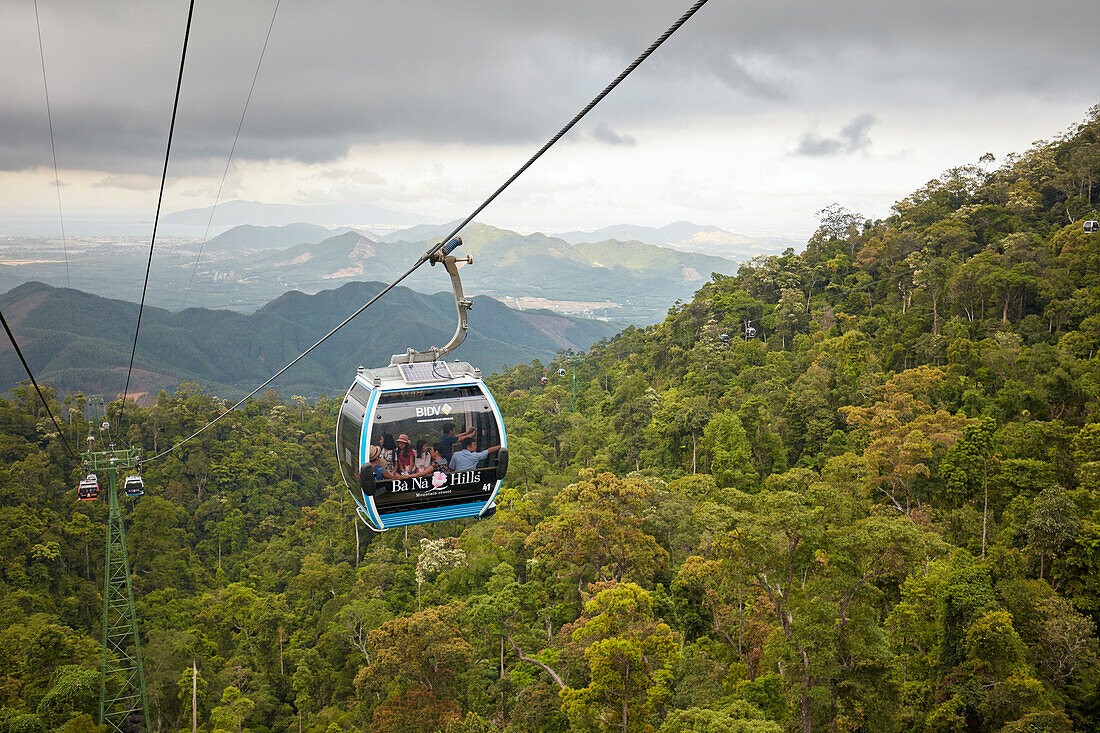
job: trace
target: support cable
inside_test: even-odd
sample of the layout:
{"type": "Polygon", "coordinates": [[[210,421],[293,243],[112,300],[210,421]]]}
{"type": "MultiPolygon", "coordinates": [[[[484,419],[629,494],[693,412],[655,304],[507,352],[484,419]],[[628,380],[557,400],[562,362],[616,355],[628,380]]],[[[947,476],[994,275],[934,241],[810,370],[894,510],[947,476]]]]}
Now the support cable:
{"type": "Polygon", "coordinates": [[[34,0],[35,14],[43,82],[54,172],[62,240],[66,279],[67,286],[69,291],[68,296],[71,322],[75,322],[75,308],[73,304],[72,288],[67,247],[67,239],[64,221],[55,142],[44,55],[44,48],[37,0],[34,0]]]}
{"type": "Polygon", "coordinates": [[[307,349],[226,411],[172,447],[142,462],[153,461],[170,453],[197,436],[242,405],[261,390],[284,373],[390,291],[426,262],[466,226],[524,172],[645,60],[709,0],[697,0],[690,8],[567,123],[449,234],[423,254],[405,273],[384,287],[381,291],[307,349]]]}
{"type": "Polygon", "coordinates": [[[69,444],[61,427],[52,412],[44,395],[27,362],[18,344],[12,331],[3,315],[2,311],[0,311],[0,321],[12,344],[25,370],[50,418],[58,432],[60,438],[66,450],[74,460],[80,460],[69,444]]]}
{"type": "Polygon", "coordinates": [[[260,54],[236,132],[214,202],[212,206],[206,227],[180,307],[180,311],[185,308],[205,243],[208,239],[213,217],[218,204],[243,125],[272,31],[281,1],[277,0],[260,54]]]}
{"type": "Polygon", "coordinates": [[[165,186],[167,172],[183,77],[188,43],[192,20],[195,0],[190,0],[174,102],[156,211],[151,239],[141,300],[139,308],[132,349],[120,411],[120,429],[126,402],[140,330],[141,321],[150,275],[152,258],[165,186]]]}
{"type": "Polygon", "coordinates": [[[465,227],[552,146],[644,61],[704,5],[709,0],[698,0],[691,7],[579,112],[549,140],[525,163],[492,194],[438,244],[427,252],[417,266],[425,261],[465,227]]]}

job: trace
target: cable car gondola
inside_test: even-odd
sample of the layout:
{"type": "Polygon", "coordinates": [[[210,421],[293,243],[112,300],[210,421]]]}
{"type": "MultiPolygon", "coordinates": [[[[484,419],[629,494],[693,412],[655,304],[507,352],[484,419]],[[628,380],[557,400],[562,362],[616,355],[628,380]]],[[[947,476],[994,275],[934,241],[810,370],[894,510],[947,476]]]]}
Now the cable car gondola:
{"type": "Polygon", "coordinates": [[[1094,220],[1086,220],[1083,225],[1083,231],[1086,233],[1095,233],[1100,232],[1100,221],[1094,220]]]}
{"type": "Polygon", "coordinates": [[[78,488],[77,498],[81,501],[93,501],[99,498],[100,488],[96,474],[88,474],[86,478],[80,481],[78,488]]]}
{"type": "Polygon", "coordinates": [[[508,454],[503,420],[496,403],[483,382],[480,369],[461,361],[446,362],[442,359],[461,344],[468,328],[467,313],[473,303],[463,296],[456,261],[472,262],[472,258],[457,259],[450,253],[462,243],[457,236],[431,257],[431,264],[442,263],[451,277],[458,316],[457,330],[445,347],[394,355],[388,366],[372,369],[360,367],[341,407],[336,434],[338,462],[361,519],[374,530],[460,518],[491,516],[495,511],[494,501],[508,466],[508,454]],[[412,436],[412,442],[422,439],[433,445],[443,442],[446,427],[451,436],[472,436],[479,452],[499,446],[484,456],[476,466],[462,471],[436,470],[418,475],[378,479],[369,459],[372,446],[379,446],[385,436],[412,436]]]}
{"type": "Polygon", "coordinates": [[[144,491],[143,478],[139,475],[130,475],[125,478],[124,483],[124,490],[127,497],[136,498],[144,495],[144,491]]]}

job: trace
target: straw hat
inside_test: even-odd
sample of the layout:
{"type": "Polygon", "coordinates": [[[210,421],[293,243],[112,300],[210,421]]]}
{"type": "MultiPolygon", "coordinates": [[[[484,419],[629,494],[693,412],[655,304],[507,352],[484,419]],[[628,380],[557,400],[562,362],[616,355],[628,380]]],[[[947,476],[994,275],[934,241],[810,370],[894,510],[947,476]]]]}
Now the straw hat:
{"type": "Polygon", "coordinates": [[[411,445],[411,441],[407,435],[408,434],[400,434],[395,442],[399,443],[403,443],[411,445]]]}

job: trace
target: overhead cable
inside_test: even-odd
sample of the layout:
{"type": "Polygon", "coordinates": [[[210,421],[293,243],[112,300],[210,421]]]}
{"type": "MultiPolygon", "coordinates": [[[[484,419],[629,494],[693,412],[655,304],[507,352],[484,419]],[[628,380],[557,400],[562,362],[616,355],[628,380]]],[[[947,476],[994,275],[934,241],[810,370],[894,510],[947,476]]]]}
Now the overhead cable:
{"type": "Polygon", "coordinates": [[[58,432],[60,438],[66,450],[74,460],[79,460],[78,456],[73,450],[68,442],[62,429],[52,412],[47,401],[22,352],[11,329],[3,315],[2,311],[0,311],[0,321],[12,344],[25,370],[50,418],[58,432]]]}
{"type": "Polygon", "coordinates": [[[67,240],[64,221],[55,142],[44,55],[44,49],[37,0],[34,0],[35,14],[43,82],[54,172],[55,176],[55,186],[57,198],[62,241],[68,297],[70,309],[70,318],[75,322],[75,312],[67,249],[67,240]]]}
{"type": "Polygon", "coordinates": [[[141,321],[150,275],[152,258],[156,237],[172,143],[179,102],[189,37],[195,1],[191,0],[188,13],[171,120],[156,211],[150,244],[146,271],[133,342],[133,346],[128,368],[122,400],[120,419],[121,424],[121,412],[124,412],[140,330],[141,321]]]}
{"type": "Polygon", "coordinates": [[[230,151],[227,160],[215,199],[209,215],[205,231],[199,247],[190,277],[180,306],[181,310],[185,308],[205,243],[208,239],[209,233],[216,208],[220,200],[224,185],[241,131],[258,76],[279,8],[281,0],[276,0],[270,23],[259,57],[254,74],[230,151]]]}
{"type": "Polygon", "coordinates": [[[690,8],[567,123],[449,234],[429,249],[403,274],[392,282],[307,349],[226,411],[175,445],[143,462],[155,460],[173,451],[197,436],[239,407],[323,343],[400,283],[426,262],[466,226],[537,160],[659,47],[709,0],[697,0],[690,8]]]}

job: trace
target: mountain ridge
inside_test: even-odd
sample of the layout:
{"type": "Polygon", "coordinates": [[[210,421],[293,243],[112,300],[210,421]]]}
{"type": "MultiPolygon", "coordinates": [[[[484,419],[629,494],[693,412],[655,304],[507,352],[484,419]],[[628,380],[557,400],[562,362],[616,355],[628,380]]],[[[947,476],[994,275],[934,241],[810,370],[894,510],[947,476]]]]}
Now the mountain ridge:
{"type": "MultiPolygon", "coordinates": [[[[333,232],[313,225],[293,225],[281,228],[237,227],[209,241],[200,252],[198,239],[165,242],[159,248],[148,291],[148,303],[172,309],[194,304],[251,312],[289,289],[315,292],[355,280],[391,281],[405,273],[433,241],[448,233],[453,226],[423,226],[379,238],[355,229],[333,232]]],[[[567,314],[581,313],[642,325],[658,321],[675,302],[690,297],[700,282],[713,272],[732,276],[740,265],[731,259],[632,241],[571,244],[559,238],[537,232],[526,235],[474,221],[462,234],[465,243],[458,256],[474,256],[474,266],[462,268],[467,291],[504,299],[542,298],[546,307],[567,314]]],[[[145,270],[148,243],[141,241],[85,241],[67,257],[69,267],[63,268],[63,242],[38,240],[4,246],[8,264],[0,264],[0,284],[11,286],[34,279],[112,297],[129,292],[136,301],[142,290],[125,273],[145,270]]],[[[402,283],[428,294],[448,285],[440,270],[424,266],[402,283]]]]}
{"type": "MultiPolygon", "coordinates": [[[[383,283],[351,283],[312,295],[290,290],[248,316],[231,311],[190,308],[176,312],[145,306],[132,386],[135,392],[156,392],[190,380],[226,396],[242,395],[315,342],[317,338],[384,288],[383,283]]],[[[30,281],[0,295],[0,303],[37,377],[68,390],[109,392],[123,388],[138,305],[30,281]]],[[[338,391],[359,364],[388,364],[389,356],[410,347],[419,349],[446,344],[455,330],[454,296],[445,292],[428,295],[399,286],[318,349],[274,386],[310,396],[338,391]]],[[[475,296],[467,340],[454,354],[481,366],[486,375],[507,365],[552,358],[562,347],[580,350],[618,330],[612,323],[544,313],[535,319],[486,296],[475,296]]],[[[9,386],[26,378],[12,348],[8,345],[0,349],[0,378],[9,386]]]]}

